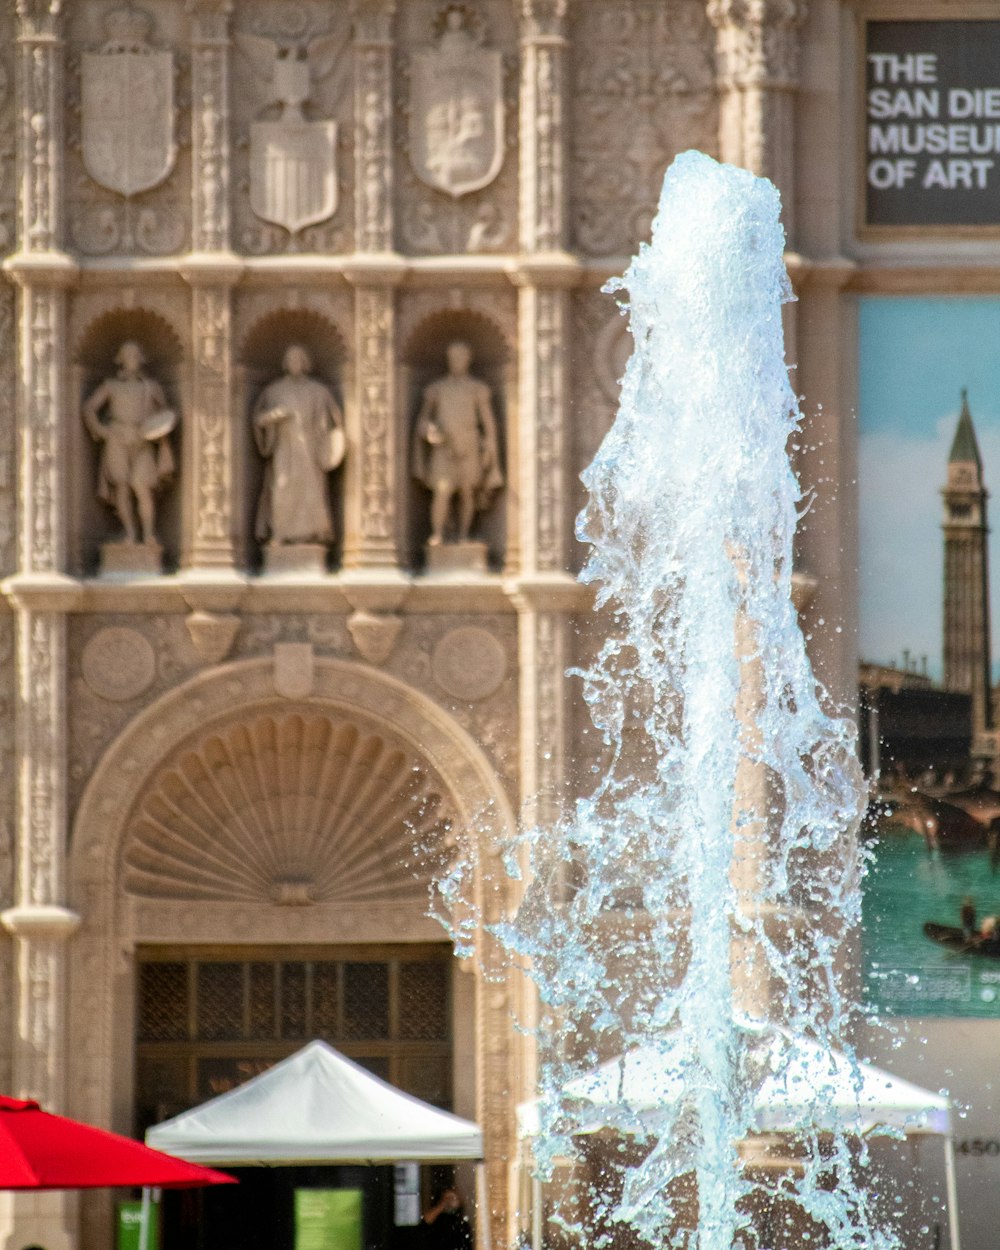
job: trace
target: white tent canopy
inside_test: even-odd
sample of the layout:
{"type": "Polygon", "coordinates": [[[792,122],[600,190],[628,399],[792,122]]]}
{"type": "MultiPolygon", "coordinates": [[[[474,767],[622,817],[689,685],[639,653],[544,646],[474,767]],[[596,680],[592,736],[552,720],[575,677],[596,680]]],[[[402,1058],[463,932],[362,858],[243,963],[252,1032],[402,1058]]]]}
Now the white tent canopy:
{"type": "MultiPolygon", "coordinates": [[[[755,1127],[758,1132],[786,1132],[802,1128],[863,1134],[881,1128],[916,1134],[948,1135],[951,1131],[950,1100],[898,1077],[774,1025],[743,1027],[755,1052],[754,1061],[761,1078],[754,1101],[755,1127]]],[[[682,1072],[686,1061],[680,1036],[668,1034],[659,1045],[636,1048],[570,1083],[565,1092],[578,1107],[584,1132],[623,1124],[622,1112],[653,1132],[660,1116],[677,1105],[683,1090],[682,1072]]],[[[522,1136],[534,1136],[538,1130],[537,1104],[529,1101],[517,1109],[522,1136]]]]}
{"type": "Polygon", "coordinates": [[[233,1166],[320,1163],[481,1160],[483,1151],[481,1129],[475,1124],[426,1104],[380,1080],[321,1041],[315,1041],[248,1082],[147,1131],[147,1144],[187,1160],[233,1166]]]}

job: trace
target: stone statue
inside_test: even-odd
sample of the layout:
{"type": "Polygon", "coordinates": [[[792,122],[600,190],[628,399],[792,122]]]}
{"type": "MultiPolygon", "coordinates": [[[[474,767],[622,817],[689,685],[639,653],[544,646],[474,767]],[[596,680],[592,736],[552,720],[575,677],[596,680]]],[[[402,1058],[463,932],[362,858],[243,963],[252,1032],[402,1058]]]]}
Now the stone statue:
{"type": "Polygon", "coordinates": [[[456,496],[458,501],[457,542],[467,543],[476,512],[485,510],[504,483],[499,462],[496,427],[488,386],[470,375],[471,349],[464,341],[454,341],[447,348],[448,374],[427,386],[416,426],[413,459],[413,474],[432,494],[430,547],[441,546],[456,496]]]}
{"type": "Polygon", "coordinates": [[[299,344],[288,346],[283,359],[284,376],[267,386],[255,406],[253,424],[257,447],[268,462],[257,512],[256,537],[277,544],[330,544],[334,535],[327,488],[327,474],[340,464],[346,452],[342,413],[328,386],[308,376],[312,367],[309,353],[299,344]]]}
{"type": "Polygon", "coordinates": [[[83,419],[92,437],[102,445],[97,496],[114,508],[124,528],[126,544],[136,544],[140,539],[136,523],[137,510],[142,542],[151,548],[156,545],[154,491],[174,474],[174,459],[167,437],[176,423],[176,414],[167,409],[164,394],[159,384],[144,374],[145,355],[137,342],[127,341],[121,345],[115,357],[118,373],[102,382],[83,405],[83,419]]]}

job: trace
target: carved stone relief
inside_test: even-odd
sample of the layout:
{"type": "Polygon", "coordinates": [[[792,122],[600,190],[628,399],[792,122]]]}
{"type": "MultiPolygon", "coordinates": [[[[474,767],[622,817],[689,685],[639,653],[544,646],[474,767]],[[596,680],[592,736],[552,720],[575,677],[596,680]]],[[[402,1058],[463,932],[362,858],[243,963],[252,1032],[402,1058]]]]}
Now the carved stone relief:
{"type": "Polygon", "coordinates": [[[10,284],[4,283],[0,288],[0,575],[13,571],[16,563],[16,514],[15,485],[17,478],[16,417],[14,406],[16,337],[15,326],[15,290],[10,284]]]}
{"type": "Polygon", "coordinates": [[[488,697],[500,687],[507,673],[507,658],[503,645],[490,631],[474,626],[462,626],[451,630],[441,638],[435,647],[432,658],[432,671],[436,682],[448,695],[459,701],[473,703],[488,697]]]}
{"type": "MultiPolygon", "coordinates": [[[[569,501],[574,516],[585,503],[586,493],[577,476],[592,460],[613,419],[617,407],[620,383],[633,345],[627,320],[621,313],[614,298],[592,288],[574,292],[571,307],[572,326],[571,403],[573,418],[570,429],[573,491],[569,501]]],[[[577,565],[582,554],[577,545],[574,554],[577,565]]]]}
{"type": "Polygon", "coordinates": [[[352,209],[352,161],[350,20],[346,9],[313,2],[263,6],[248,18],[237,14],[233,62],[234,100],[243,102],[235,118],[236,134],[233,157],[236,193],[234,201],[236,247],[254,254],[304,251],[329,253],[348,250],[351,239],[352,209]]]}
{"type": "Polygon", "coordinates": [[[190,165],[190,59],[185,50],[186,29],[181,8],[150,4],[149,8],[122,4],[105,7],[87,5],[71,6],[67,34],[70,50],[67,61],[66,166],[69,229],[72,245],[85,255],[132,254],[163,255],[181,251],[189,243],[190,165]]]}
{"type": "Polygon", "coordinates": [[[208,734],[185,742],[163,761],[129,819],[123,853],[126,891],[139,898],[234,901],[299,906],[321,903],[375,903],[424,896],[430,875],[444,864],[450,815],[442,780],[422,765],[411,749],[371,725],[304,704],[273,705],[249,719],[241,716],[213,726],[208,734]],[[290,825],[288,811],[297,813],[290,825]]]}
{"type": "Polygon", "coordinates": [[[399,84],[397,133],[403,156],[398,169],[399,244],[403,251],[420,254],[494,253],[514,250],[517,236],[517,36],[509,5],[435,4],[406,5],[401,16],[402,38],[395,71],[399,84]]]}
{"type": "Polygon", "coordinates": [[[648,235],[665,169],[676,153],[692,146],[714,154],[717,147],[717,110],[712,35],[702,0],[683,0],[666,7],[657,0],[595,0],[573,7],[573,108],[571,229],[576,247],[591,255],[631,255],[648,235]]]}
{"type": "MultiPolygon", "coordinates": [[[[0,13],[0,255],[5,255],[14,250],[16,193],[14,136],[16,132],[14,87],[15,79],[14,55],[15,41],[11,7],[5,5],[0,13]]],[[[11,342],[10,337],[4,336],[0,342],[11,342]]]]}

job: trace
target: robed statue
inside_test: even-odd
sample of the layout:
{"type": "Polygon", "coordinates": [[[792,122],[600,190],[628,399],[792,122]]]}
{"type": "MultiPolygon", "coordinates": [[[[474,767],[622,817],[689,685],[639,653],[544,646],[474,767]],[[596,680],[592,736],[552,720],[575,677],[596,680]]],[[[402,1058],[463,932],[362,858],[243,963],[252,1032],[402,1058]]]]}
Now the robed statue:
{"type": "Polygon", "coordinates": [[[155,491],[173,475],[175,464],[168,436],[176,424],[176,414],[168,408],[161,385],[144,373],[145,357],[138,343],[126,340],[115,355],[117,374],[104,380],[83,404],[83,419],[90,434],[101,446],[97,496],[114,508],[123,526],[125,541],[133,545],[140,541],[149,546],[156,546],[155,523],[155,491]]]}
{"type": "Polygon", "coordinates": [[[458,543],[468,542],[476,514],[487,509],[503,484],[495,422],[489,386],[469,374],[473,353],[467,343],[455,340],[447,348],[448,374],[427,386],[416,425],[413,453],[413,474],[431,493],[431,547],[442,544],[456,501],[457,507],[455,531],[458,543]]]}
{"type": "Polygon", "coordinates": [[[342,413],[329,387],[309,375],[313,364],[305,348],[295,343],[287,348],[283,360],[284,375],[266,387],[256,404],[252,421],[257,448],[267,462],[257,513],[255,532],[258,540],[281,544],[329,544],[334,538],[326,475],[341,464],[346,450],[342,413]]]}

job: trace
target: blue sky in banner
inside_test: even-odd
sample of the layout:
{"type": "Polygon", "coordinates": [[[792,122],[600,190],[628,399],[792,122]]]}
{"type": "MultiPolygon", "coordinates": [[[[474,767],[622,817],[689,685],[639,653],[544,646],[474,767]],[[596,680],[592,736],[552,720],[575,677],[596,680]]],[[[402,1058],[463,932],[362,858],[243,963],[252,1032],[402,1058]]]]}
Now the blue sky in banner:
{"type": "Polygon", "coordinates": [[[933,677],[941,675],[942,509],[940,491],[945,482],[948,453],[958,417],[961,388],[966,387],[984,462],[993,533],[990,551],[994,673],[1000,673],[1000,299],[989,297],[863,297],[860,301],[859,330],[860,658],[878,663],[900,662],[905,648],[917,660],[925,654],[933,677]]]}

